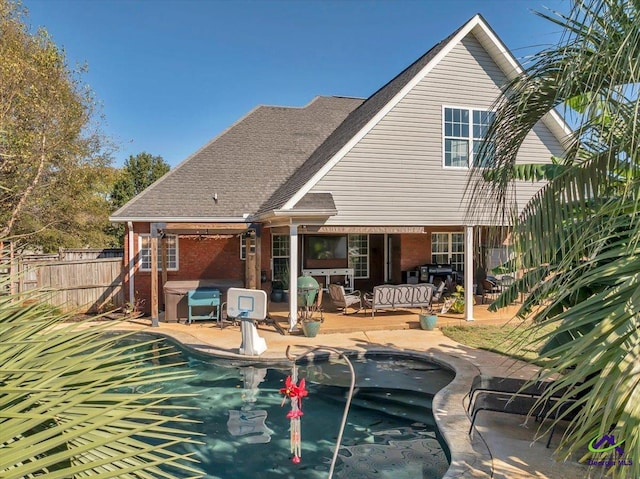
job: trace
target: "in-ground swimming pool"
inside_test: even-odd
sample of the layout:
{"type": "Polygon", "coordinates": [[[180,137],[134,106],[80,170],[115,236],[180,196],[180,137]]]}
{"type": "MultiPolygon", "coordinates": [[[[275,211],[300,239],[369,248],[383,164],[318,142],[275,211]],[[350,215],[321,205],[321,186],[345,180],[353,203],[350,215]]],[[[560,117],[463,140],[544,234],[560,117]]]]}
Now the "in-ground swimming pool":
{"type": "MultiPolygon", "coordinates": [[[[185,379],[165,384],[165,390],[178,393],[197,393],[198,397],[180,398],[176,405],[194,406],[200,409],[181,413],[200,422],[192,429],[203,434],[202,445],[185,445],[199,460],[207,478],[225,479],[284,478],[326,478],[329,468],[343,412],[351,374],[343,360],[332,360],[298,364],[298,376],[305,379],[309,393],[303,400],[301,424],[302,438],[302,460],[298,465],[291,462],[288,410],[289,401],[282,407],[283,396],[280,391],[287,376],[291,374],[291,366],[287,364],[273,366],[215,358],[179,348],[175,343],[163,340],[162,346],[174,347],[180,354],[159,358],[163,363],[170,362],[185,370],[185,379]]],[[[384,354],[351,359],[356,372],[356,388],[334,474],[334,478],[391,478],[396,479],[441,478],[449,467],[448,452],[437,430],[431,410],[432,397],[453,379],[454,373],[434,363],[398,355],[384,354]]]]}

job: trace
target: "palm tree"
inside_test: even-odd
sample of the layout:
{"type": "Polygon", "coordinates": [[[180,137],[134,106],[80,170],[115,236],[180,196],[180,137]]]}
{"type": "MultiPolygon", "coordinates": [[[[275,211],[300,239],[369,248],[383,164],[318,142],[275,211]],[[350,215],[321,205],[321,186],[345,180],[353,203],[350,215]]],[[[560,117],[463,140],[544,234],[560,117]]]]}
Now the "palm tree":
{"type": "Polygon", "coordinates": [[[557,452],[571,454],[589,445],[593,440],[611,432],[618,441],[624,440],[625,457],[634,459],[634,465],[611,468],[617,477],[640,477],[640,435],[640,315],[640,103],[638,98],[640,79],[640,3],[636,0],[576,0],[569,14],[538,14],[561,27],[564,33],[558,44],[535,55],[520,76],[508,84],[498,102],[495,121],[487,134],[484,154],[491,164],[489,171],[475,170],[473,186],[475,196],[499,198],[499,215],[509,210],[513,223],[512,241],[517,255],[510,266],[526,273],[491,306],[497,309],[514,299],[519,292],[529,293],[518,314],[523,317],[533,315],[534,327],[559,326],[540,353],[549,359],[544,375],[562,374],[558,386],[573,386],[579,398],[573,406],[559,415],[571,421],[557,452]],[[567,139],[566,155],[549,166],[515,166],[516,154],[526,135],[543,116],[562,107],[570,124],[576,125],[575,133],[567,139]],[[515,179],[543,179],[548,182],[520,213],[509,209],[511,188],[515,179]]]}
{"type": "MultiPolygon", "coordinates": [[[[187,419],[179,418],[179,408],[168,403],[170,396],[159,391],[161,384],[184,375],[170,365],[169,354],[152,341],[122,341],[123,334],[105,334],[108,323],[89,325],[64,321],[70,318],[49,307],[41,305],[33,295],[27,297],[0,293],[0,477],[7,479],[45,477],[49,479],[93,476],[120,478],[198,477],[202,475],[192,464],[194,460],[189,455],[175,450],[176,443],[194,443],[187,419]]],[[[0,283],[0,291],[6,291],[6,284],[0,283]]]]}

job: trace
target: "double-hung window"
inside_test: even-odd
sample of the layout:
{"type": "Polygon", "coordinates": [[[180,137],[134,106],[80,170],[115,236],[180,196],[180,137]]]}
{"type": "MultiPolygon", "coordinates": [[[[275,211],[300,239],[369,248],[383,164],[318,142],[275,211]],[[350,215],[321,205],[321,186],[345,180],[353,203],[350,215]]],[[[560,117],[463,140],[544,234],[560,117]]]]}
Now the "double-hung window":
{"type": "MultiPolygon", "coordinates": [[[[244,261],[245,259],[246,261],[247,253],[247,237],[244,235],[240,235],[240,259],[244,261]]],[[[255,240],[251,242],[250,252],[251,254],[255,254],[255,250],[256,246],[255,240]]]]}
{"type": "Polygon", "coordinates": [[[493,145],[487,144],[483,149],[485,135],[489,126],[495,117],[495,112],[465,108],[444,107],[443,117],[444,155],[444,166],[467,168],[472,164],[476,166],[484,166],[492,160],[493,154],[493,145]]]}
{"type": "Polygon", "coordinates": [[[353,268],[354,272],[354,277],[357,279],[364,279],[369,278],[369,260],[368,235],[364,234],[348,234],[348,260],[349,268],[353,268]]]}
{"type": "Polygon", "coordinates": [[[272,278],[277,279],[282,278],[284,274],[288,274],[289,268],[290,244],[290,239],[289,235],[279,234],[272,234],[272,278]]]}
{"type": "MultiPolygon", "coordinates": [[[[141,271],[151,271],[151,235],[147,234],[139,234],[140,256],[140,267],[141,271]]],[[[178,270],[178,237],[175,235],[166,235],[167,253],[167,270],[174,271],[178,270]]],[[[157,251],[158,259],[158,270],[162,271],[161,248],[161,240],[159,237],[157,251]]]]}
{"type": "Polygon", "coordinates": [[[451,264],[454,270],[460,272],[464,271],[464,233],[458,232],[439,232],[431,234],[432,263],[441,264],[451,264]]]}

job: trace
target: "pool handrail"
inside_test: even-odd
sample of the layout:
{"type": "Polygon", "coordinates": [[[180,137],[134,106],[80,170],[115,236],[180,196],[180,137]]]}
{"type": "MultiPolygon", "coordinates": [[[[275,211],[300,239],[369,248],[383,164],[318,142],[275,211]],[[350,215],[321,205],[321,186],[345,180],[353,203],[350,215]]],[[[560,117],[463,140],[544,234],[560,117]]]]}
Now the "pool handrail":
{"type": "Polygon", "coordinates": [[[316,351],[325,350],[336,354],[345,360],[350,371],[351,375],[350,385],[340,426],[338,435],[336,441],[336,447],[332,459],[328,476],[329,479],[332,479],[344,431],[351,402],[355,388],[355,371],[352,364],[347,355],[343,352],[333,348],[325,346],[315,347],[309,349],[305,352],[297,356],[291,356],[290,351],[291,346],[288,345],[285,352],[287,359],[295,363],[298,360],[316,351]]]}

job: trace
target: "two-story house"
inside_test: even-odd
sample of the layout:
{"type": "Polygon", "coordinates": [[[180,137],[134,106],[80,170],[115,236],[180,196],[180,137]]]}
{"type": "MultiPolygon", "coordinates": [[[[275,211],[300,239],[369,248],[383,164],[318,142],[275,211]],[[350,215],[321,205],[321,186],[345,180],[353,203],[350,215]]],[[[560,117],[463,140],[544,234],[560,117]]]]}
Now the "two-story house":
{"type": "MultiPolygon", "coordinates": [[[[290,279],[290,317],[296,317],[295,278],[304,272],[315,275],[321,282],[339,281],[363,291],[386,282],[404,282],[421,266],[429,264],[448,265],[463,278],[467,291],[472,291],[474,254],[481,245],[482,230],[493,225],[491,218],[469,217],[467,182],[503,84],[523,70],[481,15],[475,16],[366,99],[319,96],[302,108],[258,106],[112,215],[111,220],[126,224],[125,256],[129,296],[145,299],[146,309],[156,315],[155,305],[162,302],[162,282],[169,280],[204,280],[235,281],[258,288],[286,273],[290,279]]],[[[528,136],[517,156],[520,163],[549,162],[552,155],[562,155],[562,144],[569,131],[562,119],[553,113],[544,117],[528,136]]],[[[523,183],[515,185],[514,201],[523,207],[540,185],[523,183]]],[[[473,319],[469,306],[466,319],[473,319]]]]}

